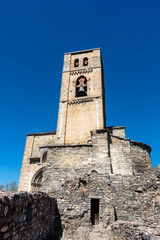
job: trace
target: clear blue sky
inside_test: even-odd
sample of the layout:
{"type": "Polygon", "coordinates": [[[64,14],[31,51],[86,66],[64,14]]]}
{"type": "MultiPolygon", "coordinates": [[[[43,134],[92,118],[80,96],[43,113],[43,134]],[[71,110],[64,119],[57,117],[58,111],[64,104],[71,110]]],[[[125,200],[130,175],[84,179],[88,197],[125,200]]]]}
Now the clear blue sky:
{"type": "Polygon", "coordinates": [[[126,0],[72,1],[30,0],[26,1],[18,0],[6,0],[0,2],[0,87],[1,91],[0,98],[0,146],[1,150],[0,161],[0,183],[5,183],[14,180],[18,182],[27,133],[50,131],[56,130],[63,58],[63,53],[74,51],[100,47],[102,52],[105,78],[107,126],[126,126],[127,138],[149,144],[152,148],[152,161],[154,168],[160,161],[160,91],[160,0],[138,0],[130,1],[126,0]]]}

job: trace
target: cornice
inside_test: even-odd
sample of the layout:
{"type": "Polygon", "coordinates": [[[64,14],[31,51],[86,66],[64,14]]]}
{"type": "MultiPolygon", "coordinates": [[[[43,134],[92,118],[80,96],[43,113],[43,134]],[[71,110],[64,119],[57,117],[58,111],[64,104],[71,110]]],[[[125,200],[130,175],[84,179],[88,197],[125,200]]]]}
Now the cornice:
{"type": "Polygon", "coordinates": [[[83,74],[90,73],[94,70],[92,69],[86,69],[84,70],[79,70],[70,72],[70,75],[76,75],[83,74]]]}
{"type": "Polygon", "coordinates": [[[70,105],[83,104],[89,102],[93,102],[95,98],[96,99],[100,98],[100,96],[99,96],[97,97],[93,97],[85,98],[87,97],[83,98],[79,98],[69,101],[68,104],[70,105]]]}

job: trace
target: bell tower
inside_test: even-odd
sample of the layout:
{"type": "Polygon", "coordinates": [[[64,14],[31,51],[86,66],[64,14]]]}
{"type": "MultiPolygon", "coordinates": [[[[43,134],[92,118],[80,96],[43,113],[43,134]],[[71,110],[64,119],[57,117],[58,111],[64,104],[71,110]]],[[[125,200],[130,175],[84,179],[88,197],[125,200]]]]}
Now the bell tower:
{"type": "Polygon", "coordinates": [[[58,119],[57,128],[57,135],[56,144],[86,144],[91,138],[91,131],[98,129],[103,129],[105,126],[105,116],[104,83],[103,70],[101,54],[100,49],[94,49],[90,50],[82,51],[78,52],[68,53],[64,55],[64,61],[62,77],[61,92],[60,98],[58,119]]]}

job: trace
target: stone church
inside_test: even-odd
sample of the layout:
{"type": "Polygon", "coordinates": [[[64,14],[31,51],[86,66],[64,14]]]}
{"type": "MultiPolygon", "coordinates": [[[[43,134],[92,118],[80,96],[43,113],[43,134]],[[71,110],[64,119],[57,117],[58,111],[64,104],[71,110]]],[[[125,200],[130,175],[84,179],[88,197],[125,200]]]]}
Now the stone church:
{"type": "MultiPolygon", "coordinates": [[[[98,225],[105,227],[113,223],[118,219],[125,220],[134,220],[138,217],[148,216],[157,210],[153,207],[144,205],[144,196],[143,192],[152,171],[152,167],[150,155],[151,148],[146,144],[126,138],[125,133],[125,127],[121,126],[106,127],[104,78],[102,58],[100,48],[69,53],[64,55],[64,60],[58,118],[57,129],[55,132],[49,132],[28,134],[24,154],[19,183],[19,191],[35,192],[38,191],[46,192],[56,197],[64,233],[68,236],[72,232],[71,236],[78,236],[78,231],[83,232],[83,229],[98,225]]],[[[149,199],[150,205],[153,199],[149,199]]],[[[72,239],[80,239],[76,237],[72,239]]]]}

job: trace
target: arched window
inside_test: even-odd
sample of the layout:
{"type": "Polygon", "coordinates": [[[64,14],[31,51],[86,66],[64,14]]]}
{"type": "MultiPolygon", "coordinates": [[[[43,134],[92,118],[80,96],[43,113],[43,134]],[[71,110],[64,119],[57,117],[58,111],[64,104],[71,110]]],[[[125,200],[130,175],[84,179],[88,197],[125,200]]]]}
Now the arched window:
{"type": "Polygon", "coordinates": [[[79,65],[79,59],[75,59],[74,62],[74,67],[78,67],[79,65]]]}
{"type": "Polygon", "coordinates": [[[86,56],[83,60],[83,66],[87,66],[88,64],[88,58],[86,56]]]}
{"type": "Polygon", "coordinates": [[[47,160],[47,151],[43,153],[42,158],[42,163],[45,163],[47,160]]]}
{"type": "Polygon", "coordinates": [[[87,79],[83,76],[81,76],[77,79],[76,84],[76,97],[80,97],[87,96],[87,79]]]}
{"type": "Polygon", "coordinates": [[[41,169],[37,171],[35,175],[34,175],[31,183],[32,191],[33,192],[41,191],[42,184],[42,180],[44,169],[45,168],[41,168],[41,169]]]}
{"type": "Polygon", "coordinates": [[[91,174],[96,175],[99,173],[95,170],[93,170],[92,169],[91,174]]]}

